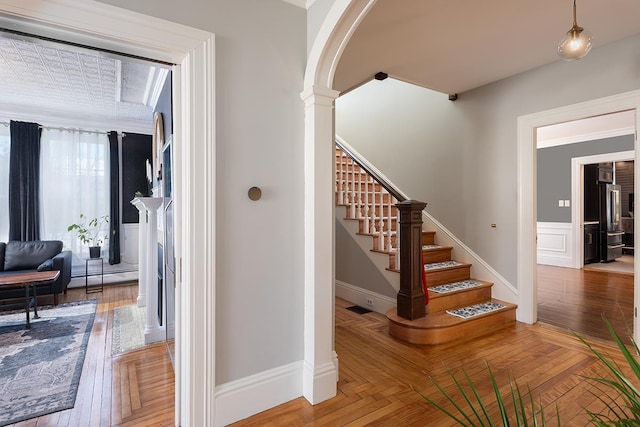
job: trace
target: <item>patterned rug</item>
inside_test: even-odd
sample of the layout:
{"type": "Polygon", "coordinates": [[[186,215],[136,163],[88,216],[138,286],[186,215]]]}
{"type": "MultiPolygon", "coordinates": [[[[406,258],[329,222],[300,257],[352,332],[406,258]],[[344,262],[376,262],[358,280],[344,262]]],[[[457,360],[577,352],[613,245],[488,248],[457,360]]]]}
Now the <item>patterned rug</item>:
{"type": "Polygon", "coordinates": [[[114,322],[112,340],[112,355],[116,355],[128,351],[141,347],[145,345],[144,338],[144,333],[146,314],[146,308],[138,306],[135,304],[119,307],[114,310],[114,322]]]}
{"type": "Polygon", "coordinates": [[[493,302],[485,302],[471,306],[458,309],[450,310],[445,311],[449,314],[465,319],[487,313],[498,310],[505,307],[505,305],[499,303],[493,302]]]}
{"type": "Polygon", "coordinates": [[[432,287],[428,287],[430,291],[443,294],[461,290],[474,288],[482,285],[482,283],[474,280],[465,280],[462,281],[440,285],[432,287]]]}
{"type": "Polygon", "coordinates": [[[427,264],[424,265],[424,269],[428,271],[431,270],[440,269],[444,268],[457,266],[462,264],[458,262],[454,261],[445,261],[443,262],[427,264]]]}
{"type": "Polygon", "coordinates": [[[0,425],[6,425],[70,408],[74,406],[87,346],[94,319],[97,304],[96,300],[91,300],[63,304],[53,307],[41,307],[39,311],[40,319],[31,319],[31,329],[25,329],[25,311],[18,311],[0,316],[0,425]]]}

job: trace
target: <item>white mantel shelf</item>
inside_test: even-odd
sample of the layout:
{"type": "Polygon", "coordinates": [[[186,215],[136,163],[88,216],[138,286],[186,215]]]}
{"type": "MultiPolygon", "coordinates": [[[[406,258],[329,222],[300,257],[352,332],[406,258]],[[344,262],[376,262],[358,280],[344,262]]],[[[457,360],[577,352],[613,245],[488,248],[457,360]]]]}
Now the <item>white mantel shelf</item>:
{"type": "Polygon", "coordinates": [[[160,325],[158,319],[158,297],[157,274],[158,264],[157,247],[158,243],[157,212],[164,199],[160,197],[136,197],[130,202],[139,210],[139,284],[138,307],[146,306],[146,321],[144,333],[145,339],[145,344],[161,341],[165,339],[165,328],[160,325]]]}

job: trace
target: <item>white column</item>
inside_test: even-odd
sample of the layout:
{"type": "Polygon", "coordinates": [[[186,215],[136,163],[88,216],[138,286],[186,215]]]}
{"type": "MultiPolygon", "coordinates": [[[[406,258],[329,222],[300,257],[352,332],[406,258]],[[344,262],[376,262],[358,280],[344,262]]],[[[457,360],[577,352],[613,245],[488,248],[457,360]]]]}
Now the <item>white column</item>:
{"type": "Polygon", "coordinates": [[[143,207],[146,213],[146,240],[139,242],[139,246],[144,247],[146,266],[145,271],[146,281],[145,285],[146,291],[146,321],[144,333],[146,344],[161,341],[165,339],[165,328],[160,326],[158,318],[158,277],[157,272],[158,266],[157,253],[158,241],[157,218],[157,212],[162,203],[163,199],[158,197],[139,197],[133,200],[143,207]]]}
{"type": "Polygon", "coordinates": [[[147,274],[147,268],[146,247],[144,243],[147,241],[147,212],[144,206],[140,200],[140,198],[134,198],[130,203],[138,209],[139,213],[139,228],[138,253],[139,251],[138,260],[138,288],[139,288],[137,300],[137,307],[143,307],[146,305],[146,285],[148,281],[147,274]]]}
{"type": "Polygon", "coordinates": [[[303,396],[314,405],[336,395],[338,374],[338,363],[333,347],[334,289],[334,257],[333,232],[334,220],[333,187],[334,173],[333,168],[335,153],[333,139],[333,102],[339,93],[327,88],[315,87],[301,94],[305,104],[305,138],[304,153],[305,185],[305,248],[304,252],[305,274],[304,313],[304,335],[303,396]]]}

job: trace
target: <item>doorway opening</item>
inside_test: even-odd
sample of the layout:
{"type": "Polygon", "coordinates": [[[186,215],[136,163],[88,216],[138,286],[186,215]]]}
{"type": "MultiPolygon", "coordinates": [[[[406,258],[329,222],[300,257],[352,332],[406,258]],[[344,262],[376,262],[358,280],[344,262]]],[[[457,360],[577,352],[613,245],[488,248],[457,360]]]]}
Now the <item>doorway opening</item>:
{"type": "MultiPolygon", "coordinates": [[[[617,95],[519,117],[518,122],[518,175],[519,181],[518,238],[518,278],[521,292],[520,301],[524,320],[532,324],[538,320],[537,268],[536,258],[537,246],[536,242],[537,214],[537,188],[535,184],[537,177],[537,136],[540,129],[546,126],[624,111],[632,111],[634,127],[634,150],[635,187],[638,181],[637,164],[637,140],[635,136],[635,130],[638,126],[637,106],[640,105],[640,91],[635,91],[617,95]]],[[[637,273],[633,280],[634,286],[633,301],[636,308],[638,298],[637,285],[637,273]]],[[[639,333],[634,316],[633,334],[636,339],[639,333]]],[[[634,242],[638,236],[634,236],[634,242]]]]}

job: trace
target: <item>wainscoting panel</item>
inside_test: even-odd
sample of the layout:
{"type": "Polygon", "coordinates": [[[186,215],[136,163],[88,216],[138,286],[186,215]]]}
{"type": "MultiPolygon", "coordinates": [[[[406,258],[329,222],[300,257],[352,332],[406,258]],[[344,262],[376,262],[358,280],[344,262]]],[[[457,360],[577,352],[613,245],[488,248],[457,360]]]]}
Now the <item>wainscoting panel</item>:
{"type": "Polygon", "coordinates": [[[572,268],[574,265],[574,256],[576,255],[573,246],[573,231],[571,223],[537,222],[537,263],[542,264],[555,266],[572,268]]]}

